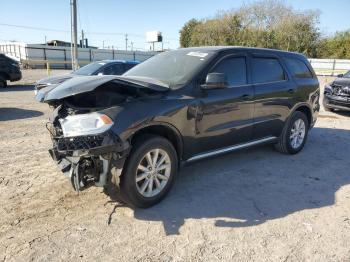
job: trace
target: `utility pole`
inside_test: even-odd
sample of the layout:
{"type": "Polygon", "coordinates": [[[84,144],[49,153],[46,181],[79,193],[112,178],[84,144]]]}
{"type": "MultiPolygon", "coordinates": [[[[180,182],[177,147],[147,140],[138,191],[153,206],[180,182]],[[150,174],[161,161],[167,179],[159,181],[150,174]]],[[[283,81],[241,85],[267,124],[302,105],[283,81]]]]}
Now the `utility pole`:
{"type": "Polygon", "coordinates": [[[82,29],[81,34],[82,37],[81,42],[82,43],[81,45],[82,49],[84,47],[86,47],[84,41],[85,41],[84,36],[84,32],[82,29]]]}
{"type": "Polygon", "coordinates": [[[125,49],[127,52],[128,40],[128,36],[129,35],[125,34],[125,49]]]}
{"type": "Polygon", "coordinates": [[[131,41],[131,51],[133,51],[133,48],[134,42],[131,41]]]}
{"type": "Polygon", "coordinates": [[[72,68],[73,70],[77,70],[79,68],[78,59],[77,39],[77,7],[76,0],[70,0],[71,10],[71,36],[72,64],[72,68]]]}

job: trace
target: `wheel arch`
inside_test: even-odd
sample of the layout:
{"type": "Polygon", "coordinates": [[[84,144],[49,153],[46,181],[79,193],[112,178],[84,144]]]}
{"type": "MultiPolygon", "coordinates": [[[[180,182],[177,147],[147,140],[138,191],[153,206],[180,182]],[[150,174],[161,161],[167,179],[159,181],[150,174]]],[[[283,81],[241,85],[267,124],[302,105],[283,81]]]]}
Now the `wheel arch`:
{"type": "Polygon", "coordinates": [[[313,117],[311,107],[306,103],[302,103],[297,105],[296,105],[293,109],[290,115],[295,112],[297,111],[301,112],[305,114],[308,120],[309,128],[311,127],[313,121],[313,117]]]}
{"type": "Polygon", "coordinates": [[[129,140],[131,145],[132,145],[136,138],[142,135],[147,134],[151,134],[160,136],[165,138],[171,142],[171,143],[174,147],[177,153],[179,161],[180,160],[181,161],[183,153],[183,142],[182,137],[179,131],[173,126],[167,123],[160,122],[157,122],[150,124],[139,129],[130,136],[128,140],[129,140]]]}

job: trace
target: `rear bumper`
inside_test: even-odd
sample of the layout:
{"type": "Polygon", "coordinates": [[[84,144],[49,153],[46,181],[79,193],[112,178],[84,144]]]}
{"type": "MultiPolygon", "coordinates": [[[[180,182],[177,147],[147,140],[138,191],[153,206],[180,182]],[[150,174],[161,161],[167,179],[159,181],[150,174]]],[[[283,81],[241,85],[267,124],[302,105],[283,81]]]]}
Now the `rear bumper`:
{"type": "Polygon", "coordinates": [[[323,103],[324,107],[329,108],[342,110],[346,111],[350,111],[350,97],[342,96],[337,96],[325,94],[324,96],[323,103]]]}

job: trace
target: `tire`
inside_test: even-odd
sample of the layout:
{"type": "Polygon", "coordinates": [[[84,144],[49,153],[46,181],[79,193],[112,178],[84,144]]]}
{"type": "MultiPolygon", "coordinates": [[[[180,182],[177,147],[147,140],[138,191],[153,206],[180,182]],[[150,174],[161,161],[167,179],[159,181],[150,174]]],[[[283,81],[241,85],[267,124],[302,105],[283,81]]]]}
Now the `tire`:
{"type": "Polygon", "coordinates": [[[275,147],[279,152],[287,154],[296,154],[302,150],[306,142],[308,133],[309,125],[308,120],[305,114],[299,111],[295,111],[289,118],[285,125],[281,135],[280,134],[279,140],[275,147]],[[298,135],[293,135],[294,139],[291,138],[293,130],[298,130],[295,125],[298,125],[299,121],[302,121],[304,128],[304,134],[302,140],[300,140],[302,129],[302,123],[300,126],[300,132],[295,131],[298,135]],[[293,143],[296,141],[298,143],[293,143]]]}
{"type": "Polygon", "coordinates": [[[141,208],[146,208],[154,205],[161,201],[166,196],[173,184],[178,171],[178,161],[177,154],[172,144],[166,139],[159,136],[149,135],[139,136],[135,143],[124,166],[124,167],[120,182],[120,190],[122,198],[130,205],[141,208]],[[149,165],[149,162],[153,162],[156,158],[156,164],[149,165]],[[136,177],[140,181],[136,182],[136,177]],[[164,156],[164,161],[160,163],[163,158],[164,156]],[[148,153],[150,158],[146,157],[148,153]],[[159,166],[159,172],[156,166],[159,166]]]}
{"type": "Polygon", "coordinates": [[[0,77],[0,88],[6,88],[7,87],[7,83],[6,79],[1,76],[0,77]]]}

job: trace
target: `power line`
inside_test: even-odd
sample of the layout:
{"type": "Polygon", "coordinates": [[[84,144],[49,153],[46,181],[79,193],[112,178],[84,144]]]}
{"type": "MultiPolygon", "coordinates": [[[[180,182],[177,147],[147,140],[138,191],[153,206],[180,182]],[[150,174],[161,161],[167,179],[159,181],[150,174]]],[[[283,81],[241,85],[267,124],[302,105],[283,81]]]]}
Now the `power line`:
{"type": "MultiPolygon", "coordinates": [[[[44,31],[48,31],[57,32],[70,33],[70,31],[68,30],[57,29],[38,27],[28,26],[11,24],[1,23],[0,22],[0,26],[6,26],[10,27],[26,29],[44,31]]],[[[87,31],[84,33],[88,34],[97,35],[110,35],[125,36],[125,33],[121,33],[115,32],[117,33],[105,32],[93,32],[87,31]]],[[[144,35],[134,34],[128,34],[128,36],[142,38],[144,39],[145,37],[144,35]]],[[[172,40],[176,41],[180,39],[179,38],[169,37],[164,37],[168,40],[172,40]]]]}
{"type": "Polygon", "coordinates": [[[54,29],[38,27],[26,26],[20,25],[8,24],[0,23],[0,26],[5,26],[18,28],[27,29],[36,30],[45,31],[62,32],[66,33],[70,33],[70,31],[68,30],[54,29]]]}

